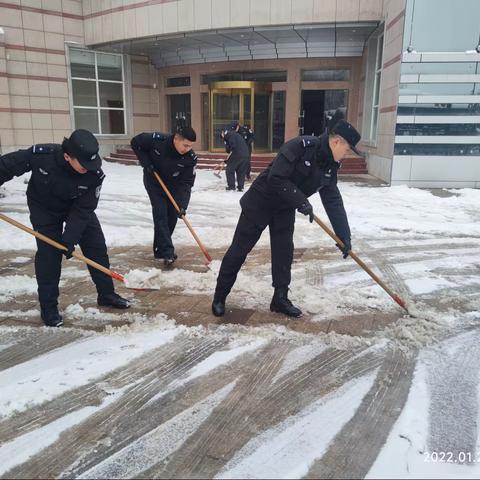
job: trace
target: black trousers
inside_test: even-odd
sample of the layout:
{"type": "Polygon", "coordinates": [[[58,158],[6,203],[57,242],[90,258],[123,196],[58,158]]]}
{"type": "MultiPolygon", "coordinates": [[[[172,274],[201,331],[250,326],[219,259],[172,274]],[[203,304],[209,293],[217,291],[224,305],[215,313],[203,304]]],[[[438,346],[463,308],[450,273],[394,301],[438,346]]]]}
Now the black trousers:
{"type": "Polygon", "coordinates": [[[248,157],[241,157],[239,158],[230,158],[227,163],[225,172],[226,174],[227,184],[231,189],[235,189],[235,174],[236,176],[237,187],[242,190],[244,187],[245,178],[248,166],[248,157]]]}
{"type": "MultiPolygon", "coordinates": [[[[37,251],[35,257],[35,269],[39,301],[42,309],[46,310],[57,309],[59,293],[59,282],[61,273],[62,255],[61,251],[37,238],[37,251]]],[[[109,269],[110,267],[105,238],[97,216],[93,213],[90,221],[84,231],[79,244],[83,255],[109,269]]],[[[88,265],[89,272],[99,294],[109,294],[114,292],[114,288],[112,278],[106,274],[88,265]]],[[[31,217],[33,228],[37,231],[60,243],[63,231],[63,221],[44,225],[35,224],[35,219],[31,217]]]]}
{"type": "Polygon", "coordinates": [[[172,236],[178,220],[177,213],[174,207],[168,198],[164,195],[162,190],[159,190],[160,186],[158,185],[153,186],[144,180],[144,184],[150,199],[152,207],[152,213],[154,226],[153,252],[155,257],[160,258],[172,258],[175,252],[172,240],[172,236]]]}
{"type": "Polygon", "coordinates": [[[225,299],[230,292],[236,280],[237,275],[247,256],[259,239],[264,229],[269,226],[271,253],[272,275],[272,287],[288,287],[291,281],[291,268],[294,246],[293,240],[295,213],[294,209],[263,211],[261,221],[243,210],[240,216],[234,235],[233,240],[222,261],[216,285],[215,300],[225,299]]]}

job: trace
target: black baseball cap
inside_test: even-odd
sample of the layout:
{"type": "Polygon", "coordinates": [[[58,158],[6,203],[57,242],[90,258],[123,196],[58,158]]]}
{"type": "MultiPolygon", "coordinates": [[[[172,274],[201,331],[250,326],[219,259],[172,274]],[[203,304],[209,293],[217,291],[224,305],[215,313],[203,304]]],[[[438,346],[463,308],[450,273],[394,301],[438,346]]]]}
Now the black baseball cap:
{"type": "Polygon", "coordinates": [[[98,141],[90,131],[82,129],[78,129],[71,133],[70,139],[65,139],[64,144],[69,155],[77,159],[82,166],[89,171],[93,171],[98,170],[101,166],[101,157],[98,155],[99,147],[98,141]]]}
{"type": "Polygon", "coordinates": [[[356,148],[356,146],[361,138],[360,134],[351,124],[346,121],[342,119],[337,122],[332,129],[330,133],[338,135],[342,137],[349,145],[352,151],[359,155],[363,157],[365,155],[356,148]]]}

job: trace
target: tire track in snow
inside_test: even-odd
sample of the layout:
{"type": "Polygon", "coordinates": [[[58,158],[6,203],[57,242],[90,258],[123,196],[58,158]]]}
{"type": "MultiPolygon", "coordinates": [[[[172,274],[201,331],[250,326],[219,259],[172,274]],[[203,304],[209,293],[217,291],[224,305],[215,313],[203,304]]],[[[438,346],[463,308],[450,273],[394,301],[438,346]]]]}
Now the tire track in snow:
{"type": "MultiPolygon", "coordinates": [[[[428,452],[452,452],[454,458],[459,459],[459,452],[470,452],[472,461],[477,459],[477,447],[478,427],[477,423],[479,406],[478,397],[479,376],[478,369],[480,362],[480,335],[478,331],[473,331],[458,337],[453,338],[443,343],[441,350],[437,349],[427,355],[429,366],[427,379],[430,392],[428,452]],[[451,349],[451,343],[457,344],[455,348],[451,349]]],[[[464,455],[468,461],[468,455],[464,455]]]]}
{"type": "Polygon", "coordinates": [[[416,355],[405,355],[400,349],[392,349],[387,352],[372,387],[362,401],[360,406],[355,414],[336,436],[324,455],[313,464],[305,478],[337,478],[341,479],[358,478],[364,478],[368,472],[385,442],[406,401],[412,380],[416,359],[416,355]]]}
{"type": "Polygon", "coordinates": [[[32,359],[43,354],[66,345],[74,341],[83,336],[81,332],[75,332],[71,330],[60,330],[53,332],[40,329],[33,331],[26,331],[21,339],[15,342],[15,344],[0,351],[0,371],[4,370],[32,359]]]}
{"type": "Polygon", "coordinates": [[[278,371],[291,346],[272,344],[260,355],[261,365],[256,362],[250,370],[245,369],[233,392],[212,414],[208,420],[166,463],[144,472],[142,478],[213,478],[247,442],[264,431],[294,415],[319,398],[353,378],[361,376],[377,367],[380,361],[377,354],[367,354],[362,358],[358,358],[359,350],[355,353],[330,349],[285,375],[272,385],[278,371]],[[356,358],[357,364],[350,364],[356,358]]]}
{"type": "Polygon", "coordinates": [[[137,412],[141,407],[165,388],[175,379],[180,377],[198,363],[203,360],[226,342],[212,339],[202,339],[193,342],[189,349],[185,351],[177,344],[171,348],[171,354],[166,358],[160,359],[160,363],[148,374],[142,378],[131,378],[133,383],[118,400],[90,417],[85,421],[62,434],[57,442],[35,455],[27,462],[12,469],[6,474],[6,478],[49,478],[56,477],[73,465],[80,462],[83,457],[87,455],[104,442],[108,442],[110,435],[116,430],[121,428],[125,419],[135,419],[137,412]]]}

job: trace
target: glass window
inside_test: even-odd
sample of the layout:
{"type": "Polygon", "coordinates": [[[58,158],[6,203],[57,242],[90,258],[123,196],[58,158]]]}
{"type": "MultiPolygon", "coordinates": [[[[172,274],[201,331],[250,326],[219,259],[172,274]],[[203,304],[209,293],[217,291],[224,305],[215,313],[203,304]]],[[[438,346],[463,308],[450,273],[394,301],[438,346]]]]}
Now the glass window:
{"type": "Polygon", "coordinates": [[[170,123],[170,132],[174,134],[184,121],[187,125],[191,125],[191,107],[190,94],[180,94],[178,95],[169,95],[170,123]]]}
{"type": "Polygon", "coordinates": [[[350,80],[350,70],[302,70],[302,81],[346,81],[350,80]]]}
{"type": "Polygon", "coordinates": [[[464,63],[463,62],[457,63],[430,63],[417,62],[413,63],[402,63],[401,68],[401,74],[415,74],[419,73],[428,74],[473,74],[478,73],[478,64],[474,62],[464,63]]]}
{"type": "Polygon", "coordinates": [[[270,116],[270,94],[266,93],[255,93],[254,98],[254,134],[255,150],[261,150],[266,149],[270,150],[269,132],[270,116]]]}
{"type": "Polygon", "coordinates": [[[443,156],[473,156],[480,155],[480,144],[404,144],[396,143],[394,149],[394,155],[420,155],[424,156],[428,155],[443,156]]]}
{"type": "Polygon", "coordinates": [[[402,95],[475,95],[475,83],[409,83],[407,84],[400,84],[400,89],[399,94],[402,95]]]}
{"type": "Polygon", "coordinates": [[[124,133],[124,127],[123,110],[107,110],[105,109],[100,111],[101,113],[101,119],[102,133],[107,134],[120,134],[124,133]]]}
{"type": "Polygon", "coordinates": [[[190,78],[189,76],[185,76],[183,77],[179,77],[167,78],[165,83],[166,87],[175,87],[190,86],[191,84],[190,78]]]}
{"type": "Polygon", "coordinates": [[[480,136],[480,123],[476,124],[466,124],[462,123],[456,124],[452,123],[452,124],[441,123],[439,124],[396,124],[396,135],[420,136],[425,135],[433,136],[438,135],[445,136],[480,136]]]}
{"type": "Polygon", "coordinates": [[[431,51],[444,52],[463,52],[467,50],[473,50],[478,45],[479,37],[480,2],[476,0],[463,0],[459,1],[445,0],[408,0],[406,9],[404,43],[404,51],[409,45],[419,52],[431,51]]]}
{"type": "Polygon", "coordinates": [[[282,91],[277,91],[273,93],[273,107],[272,130],[272,150],[277,151],[283,145],[285,138],[285,124],[286,96],[286,92],[282,91]]]}
{"type": "Polygon", "coordinates": [[[260,71],[250,72],[244,71],[246,72],[240,72],[224,73],[201,75],[201,84],[209,84],[213,82],[226,81],[253,81],[276,82],[287,82],[287,71],[260,71]]]}
{"type": "Polygon", "coordinates": [[[88,109],[74,108],[74,113],[75,129],[85,129],[95,133],[99,131],[98,118],[98,114],[97,109],[88,109]]]}
{"type": "Polygon", "coordinates": [[[97,53],[97,58],[98,78],[103,80],[123,81],[122,64],[122,57],[115,55],[105,54],[97,53]]]}
{"type": "Polygon", "coordinates": [[[75,128],[84,128],[96,134],[126,134],[123,71],[122,55],[96,52],[86,50],[70,49],[70,58],[71,84],[73,101],[75,128]]]}
{"type": "Polygon", "coordinates": [[[397,114],[400,115],[429,115],[431,116],[436,115],[441,116],[474,115],[480,115],[480,103],[461,104],[443,103],[437,103],[435,104],[399,104],[397,114]]]}
{"type": "Polygon", "coordinates": [[[209,150],[209,132],[210,128],[209,115],[209,93],[201,93],[202,111],[202,150],[209,150]]]}
{"type": "Polygon", "coordinates": [[[118,83],[104,82],[99,82],[99,90],[100,104],[102,107],[119,108],[119,109],[123,108],[123,85],[118,83]]]}
{"type": "Polygon", "coordinates": [[[366,74],[366,89],[364,105],[363,137],[365,141],[376,142],[377,126],[379,113],[380,90],[382,70],[383,46],[383,34],[379,35],[371,38],[368,43],[367,71],[366,74]]]}
{"type": "Polygon", "coordinates": [[[97,106],[96,84],[94,81],[76,80],[72,80],[73,102],[75,106],[97,106]]]}
{"type": "Polygon", "coordinates": [[[70,55],[71,73],[72,77],[92,79],[95,79],[95,56],[93,52],[84,50],[71,50],[70,55]]]}

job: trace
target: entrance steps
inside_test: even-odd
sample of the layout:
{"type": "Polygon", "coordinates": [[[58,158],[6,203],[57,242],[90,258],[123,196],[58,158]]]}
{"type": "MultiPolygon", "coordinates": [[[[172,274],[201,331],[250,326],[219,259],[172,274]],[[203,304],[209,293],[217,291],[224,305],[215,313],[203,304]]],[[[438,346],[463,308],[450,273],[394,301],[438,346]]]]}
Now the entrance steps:
{"type": "MultiPolygon", "coordinates": [[[[342,167],[338,174],[368,174],[366,163],[363,158],[356,156],[352,156],[344,159],[342,163],[342,167]]],[[[223,160],[227,159],[227,154],[223,153],[214,153],[201,151],[196,153],[198,158],[197,163],[197,168],[202,169],[212,169],[216,166],[223,160]]],[[[129,165],[137,165],[138,161],[133,151],[127,147],[121,147],[103,159],[107,161],[129,165]]],[[[275,156],[275,153],[267,153],[263,154],[252,154],[252,172],[257,173],[261,172],[268,166],[275,156]]]]}

